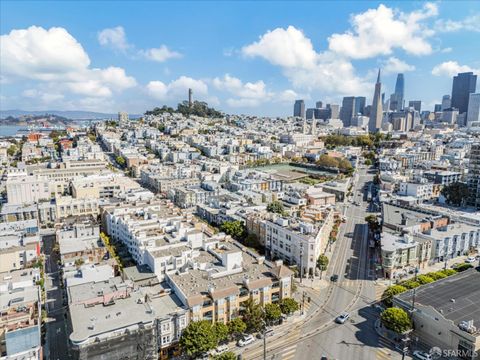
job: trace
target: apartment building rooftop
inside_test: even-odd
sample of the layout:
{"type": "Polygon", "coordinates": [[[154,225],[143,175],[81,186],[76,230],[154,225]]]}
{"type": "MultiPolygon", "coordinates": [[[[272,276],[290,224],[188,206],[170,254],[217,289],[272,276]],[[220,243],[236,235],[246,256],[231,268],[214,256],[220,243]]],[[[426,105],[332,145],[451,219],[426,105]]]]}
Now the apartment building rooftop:
{"type": "Polygon", "coordinates": [[[433,238],[440,240],[444,239],[446,237],[451,237],[458,234],[462,233],[475,231],[479,231],[480,228],[461,223],[454,223],[449,225],[442,227],[435,228],[430,230],[427,234],[433,238]]]}
{"type": "Polygon", "coordinates": [[[291,276],[292,272],[286,267],[281,271],[276,271],[274,265],[266,263],[263,257],[254,255],[237,244],[232,242],[220,242],[217,246],[208,248],[208,250],[201,250],[199,256],[195,258],[195,262],[199,265],[182,273],[169,275],[170,280],[181,292],[185,296],[188,306],[194,306],[202,303],[204,296],[210,295],[213,299],[222,298],[227,296],[238,295],[242,286],[250,290],[270,286],[279,275],[291,276]],[[222,253],[227,253],[233,255],[234,259],[228,259],[226,264],[219,259],[222,253]],[[235,264],[228,264],[229,260],[235,264]]]}
{"type": "Polygon", "coordinates": [[[103,338],[108,338],[111,332],[121,330],[130,326],[135,326],[150,323],[154,320],[151,307],[147,304],[143,303],[144,296],[139,293],[124,299],[119,299],[107,307],[102,305],[98,305],[87,307],[83,304],[73,305],[69,306],[73,332],[70,335],[70,339],[73,343],[78,344],[86,341],[90,338],[99,337],[99,340],[103,338]]]}

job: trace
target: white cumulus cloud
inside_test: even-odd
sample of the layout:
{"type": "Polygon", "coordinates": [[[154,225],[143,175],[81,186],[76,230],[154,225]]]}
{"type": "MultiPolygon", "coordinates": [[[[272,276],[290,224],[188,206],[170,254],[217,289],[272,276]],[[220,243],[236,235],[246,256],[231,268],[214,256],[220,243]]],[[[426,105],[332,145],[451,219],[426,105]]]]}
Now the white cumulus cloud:
{"type": "Polygon", "coordinates": [[[249,57],[261,57],[273,64],[285,67],[311,68],[315,66],[317,55],[313,47],[311,40],[306,37],[302,31],[290,25],[287,29],[277,28],[262,35],[258,41],[246,46],[242,47],[242,53],[249,57]]]}
{"type": "Polygon", "coordinates": [[[153,61],[160,62],[164,62],[170,59],[178,58],[182,58],[182,54],[178,52],[170,50],[167,46],[163,45],[158,48],[153,48],[146,50],[141,50],[140,53],[146,58],[153,61]]]}
{"type": "Polygon", "coordinates": [[[463,31],[461,30],[467,31],[480,32],[480,14],[474,14],[462,19],[457,21],[448,19],[447,20],[441,19],[437,20],[435,24],[435,30],[439,32],[450,32],[463,31]]]}
{"type": "Polygon", "coordinates": [[[97,38],[100,45],[105,46],[129,55],[133,58],[145,58],[145,59],[157,62],[164,62],[170,59],[181,58],[182,54],[178,52],[170,50],[165,44],[157,48],[141,49],[136,49],[135,45],[128,42],[124,28],[121,26],[116,26],[118,27],[104,29],[99,32],[97,38]]]}
{"type": "Polygon", "coordinates": [[[226,103],[231,107],[257,107],[268,102],[284,102],[289,103],[296,99],[299,95],[294,91],[290,89],[281,91],[277,93],[268,89],[267,86],[263,80],[259,80],[254,82],[245,82],[229,74],[226,74],[222,77],[217,77],[212,80],[213,86],[217,89],[228,93],[234,97],[227,98],[226,103]]]}
{"type": "Polygon", "coordinates": [[[186,76],[182,76],[175,80],[174,80],[167,84],[159,80],[151,81],[146,85],[147,93],[153,98],[157,100],[170,100],[175,99],[177,100],[181,98],[186,99],[190,87],[196,95],[204,96],[208,95],[208,86],[204,81],[195,79],[186,76]]]}
{"type": "Polygon", "coordinates": [[[447,61],[435,66],[432,70],[431,73],[436,76],[446,76],[451,77],[459,73],[464,72],[473,72],[478,74],[480,73],[480,69],[474,69],[469,66],[465,65],[461,65],[456,61],[447,61]]]}
{"type": "Polygon", "coordinates": [[[0,58],[2,66],[2,72],[4,76],[15,76],[37,80],[56,80],[60,77],[70,73],[85,70],[90,64],[90,60],[80,43],[63,28],[54,27],[47,30],[41,27],[33,26],[26,29],[12,30],[9,34],[1,35],[0,40],[0,58]]]}
{"type": "Polygon", "coordinates": [[[107,46],[120,51],[125,52],[132,46],[128,43],[124,29],[122,26],[116,26],[118,27],[104,29],[98,33],[98,40],[101,46],[107,46]]]}
{"type": "Polygon", "coordinates": [[[41,27],[32,26],[26,29],[13,30],[8,34],[1,36],[0,62],[2,66],[2,75],[11,81],[20,81],[24,79],[36,80],[57,88],[77,94],[98,97],[109,97],[114,92],[119,92],[136,85],[136,79],[127,75],[124,69],[117,67],[109,67],[105,69],[90,68],[90,59],[79,42],[63,28],[55,28],[45,29],[41,27]]]}
{"type": "Polygon", "coordinates": [[[284,74],[294,86],[309,90],[318,89],[328,93],[347,94],[364,92],[370,85],[366,81],[355,74],[355,69],[349,60],[330,51],[320,53],[316,52],[310,39],[300,30],[290,25],[287,29],[278,28],[261,36],[259,41],[243,47],[241,52],[248,57],[260,57],[268,61],[272,64],[280,66],[284,74]]]}
{"type": "Polygon", "coordinates": [[[415,66],[409,64],[395,57],[390,57],[385,61],[383,62],[382,67],[383,72],[387,74],[388,73],[402,73],[406,72],[413,71],[415,70],[415,66]]]}
{"type": "Polygon", "coordinates": [[[350,21],[353,28],[342,34],[334,34],[329,37],[328,41],[330,50],[343,55],[356,59],[362,59],[369,58],[380,55],[388,55],[392,53],[395,48],[400,48],[408,53],[416,55],[426,55],[432,53],[432,47],[427,38],[433,34],[422,21],[435,16],[439,13],[437,7],[434,3],[426,3],[421,10],[413,11],[410,13],[404,13],[381,4],[375,9],[371,9],[359,14],[353,15],[350,21]]]}

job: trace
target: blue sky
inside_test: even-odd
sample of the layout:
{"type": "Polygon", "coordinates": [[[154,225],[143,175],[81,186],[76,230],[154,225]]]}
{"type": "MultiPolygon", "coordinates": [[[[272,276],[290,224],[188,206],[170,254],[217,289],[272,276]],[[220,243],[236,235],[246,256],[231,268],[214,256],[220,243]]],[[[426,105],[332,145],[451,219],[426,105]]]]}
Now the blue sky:
{"type": "Polygon", "coordinates": [[[265,115],[290,115],[295,98],[305,98],[308,108],[318,101],[340,103],[344,95],[366,96],[370,102],[377,68],[383,68],[383,89],[388,96],[392,91],[397,72],[405,72],[406,100],[423,100],[425,109],[430,109],[445,94],[450,94],[452,75],[459,71],[480,71],[480,2],[471,1],[419,2],[318,1],[296,2],[239,2],[141,2],[117,1],[55,2],[1,1],[0,17],[1,29],[0,109],[51,110],[90,110],[108,112],[127,111],[135,114],[163,104],[173,105],[186,98],[186,88],[193,87],[195,99],[203,100],[226,112],[265,115]]]}

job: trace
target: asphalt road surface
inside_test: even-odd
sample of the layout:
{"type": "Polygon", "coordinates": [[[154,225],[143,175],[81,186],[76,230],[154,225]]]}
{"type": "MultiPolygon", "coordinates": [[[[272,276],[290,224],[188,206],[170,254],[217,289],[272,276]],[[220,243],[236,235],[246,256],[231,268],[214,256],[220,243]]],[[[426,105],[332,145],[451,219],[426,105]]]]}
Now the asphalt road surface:
{"type": "MultiPolygon", "coordinates": [[[[312,310],[303,321],[293,326],[288,334],[269,339],[267,347],[267,359],[300,360],[320,359],[324,355],[329,359],[347,360],[394,359],[401,359],[401,354],[394,350],[377,335],[374,329],[374,323],[378,316],[378,311],[371,306],[375,299],[374,271],[370,267],[370,250],[368,246],[368,229],[364,218],[368,215],[369,204],[366,200],[368,183],[373,180],[373,175],[367,173],[367,169],[360,169],[353,181],[353,199],[359,206],[346,201],[345,208],[346,223],[341,228],[327,272],[327,279],[333,274],[339,275],[338,282],[332,283],[316,295],[312,294],[312,302],[317,308],[312,310]],[[333,319],[343,312],[350,312],[350,319],[344,324],[336,324],[333,319]]],[[[261,341],[242,354],[244,359],[263,359],[261,341]]]]}

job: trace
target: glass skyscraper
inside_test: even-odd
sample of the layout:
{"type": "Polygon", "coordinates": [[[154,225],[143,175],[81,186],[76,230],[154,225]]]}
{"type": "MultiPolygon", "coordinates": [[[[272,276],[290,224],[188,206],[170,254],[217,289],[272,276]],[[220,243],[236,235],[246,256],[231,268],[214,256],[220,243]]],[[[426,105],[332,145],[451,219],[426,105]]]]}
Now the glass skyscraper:
{"type": "Polygon", "coordinates": [[[451,100],[451,107],[458,109],[460,114],[468,112],[468,106],[470,94],[476,92],[476,86],[477,76],[472,73],[474,72],[467,72],[465,73],[460,73],[456,76],[454,76],[453,80],[451,100]]]}

